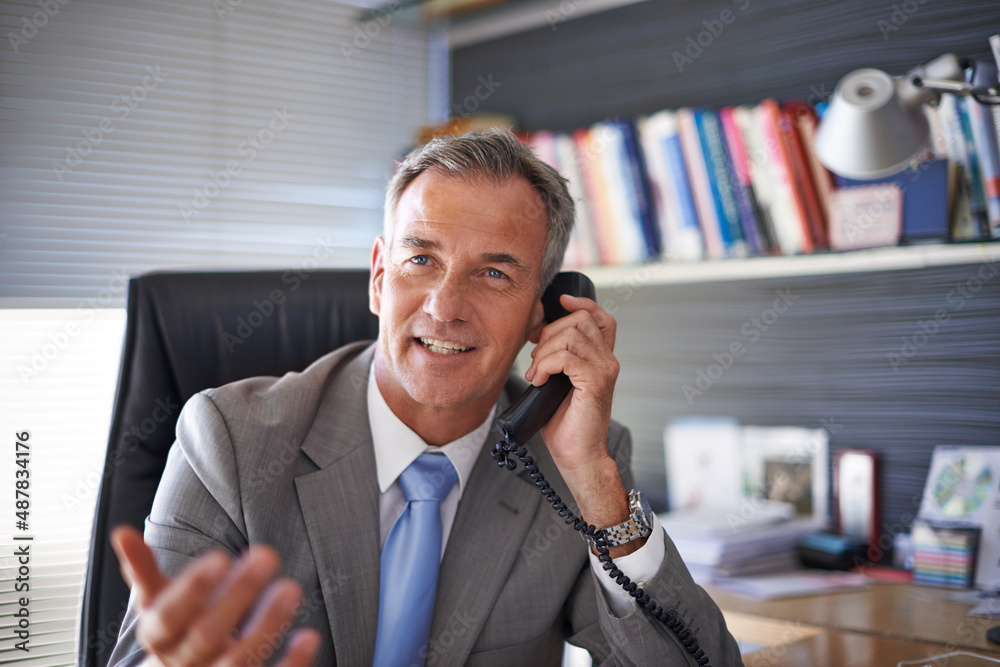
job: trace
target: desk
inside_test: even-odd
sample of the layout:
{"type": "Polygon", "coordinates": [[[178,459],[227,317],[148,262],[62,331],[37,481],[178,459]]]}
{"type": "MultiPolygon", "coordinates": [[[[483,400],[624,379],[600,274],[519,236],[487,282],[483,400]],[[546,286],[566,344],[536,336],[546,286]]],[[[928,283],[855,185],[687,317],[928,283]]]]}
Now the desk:
{"type": "MultiPolygon", "coordinates": [[[[967,651],[1000,660],[1000,646],[986,641],[986,629],[1000,624],[1000,620],[966,616],[970,605],[946,600],[950,590],[896,583],[873,582],[870,589],[768,601],[750,600],[711,586],[705,587],[724,612],[732,634],[739,640],[762,644],[767,647],[743,657],[747,667],[775,667],[807,665],[825,667],[896,665],[898,661],[917,660],[954,651],[967,651]]],[[[984,666],[994,664],[972,658],[954,658],[932,664],[936,667],[984,666]]]]}

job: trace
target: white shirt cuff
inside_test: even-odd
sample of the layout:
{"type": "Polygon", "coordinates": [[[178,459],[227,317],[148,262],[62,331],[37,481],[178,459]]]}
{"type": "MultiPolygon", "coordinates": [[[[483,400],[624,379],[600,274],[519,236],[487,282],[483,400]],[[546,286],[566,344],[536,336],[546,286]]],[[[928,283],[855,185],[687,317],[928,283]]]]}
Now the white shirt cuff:
{"type": "MultiPolygon", "coordinates": [[[[638,586],[642,587],[656,575],[665,557],[665,550],[662,526],[654,513],[652,531],[645,544],[633,553],[614,559],[615,565],[638,586]]],[[[603,564],[592,550],[588,548],[592,568],[596,574],[612,612],[619,618],[627,615],[635,609],[635,601],[603,568],[603,564]]]]}

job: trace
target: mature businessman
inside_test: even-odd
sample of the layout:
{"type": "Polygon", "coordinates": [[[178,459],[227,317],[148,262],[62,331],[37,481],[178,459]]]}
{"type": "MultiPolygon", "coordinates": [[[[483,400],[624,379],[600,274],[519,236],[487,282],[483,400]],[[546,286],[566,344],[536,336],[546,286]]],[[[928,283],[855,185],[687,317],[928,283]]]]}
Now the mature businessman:
{"type": "Polygon", "coordinates": [[[564,295],[561,302],[571,315],[546,323],[539,296],[560,266],[573,222],[573,205],[562,179],[507,132],[439,139],[409,155],[388,185],[383,235],[373,243],[369,305],[380,321],[377,342],[348,345],[283,378],[254,378],[198,394],[186,405],[143,538],[132,529],[120,529],[112,536],[125,576],[133,583],[130,607],[111,663],[254,665],[277,659],[283,667],[302,665],[558,665],[565,639],[589,650],[597,664],[695,664],[676,636],[646,614],[605,574],[591,547],[557,517],[525,474],[498,470],[487,451],[499,437],[492,419],[527,386],[509,371],[525,341],[537,343],[524,379],[537,386],[559,371],[568,375],[574,387],[549,424],[527,446],[558,493],[592,525],[615,529],[611,556],[661,605],[675,610],[714,665],[741,664],[738,650],[716,605],[691,579],[665,532],[636,512],[642,501],[631,489],[629,432],[609,419],[619,365],[613,353],[617,323],[593,301],[564,295]]]}

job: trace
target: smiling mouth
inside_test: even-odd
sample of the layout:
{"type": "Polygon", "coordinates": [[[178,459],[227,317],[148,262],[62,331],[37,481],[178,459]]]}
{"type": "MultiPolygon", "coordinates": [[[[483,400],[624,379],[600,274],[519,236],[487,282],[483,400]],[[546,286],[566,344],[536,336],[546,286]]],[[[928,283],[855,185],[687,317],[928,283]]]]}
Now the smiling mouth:
{"type": "Polygon", "coordinates": [[[429,338],[418,338],[421,344],[427,349],[435,353],[445,355],[456,354],[470,351],[476,348],[464,346],[460,344],[449,341],[445,341],[429,338]]]}

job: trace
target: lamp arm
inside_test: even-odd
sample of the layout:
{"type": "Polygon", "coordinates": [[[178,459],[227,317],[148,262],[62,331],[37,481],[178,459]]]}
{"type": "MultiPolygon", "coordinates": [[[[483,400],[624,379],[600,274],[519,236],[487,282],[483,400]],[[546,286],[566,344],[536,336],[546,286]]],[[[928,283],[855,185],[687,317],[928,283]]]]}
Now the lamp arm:
{"type": "Polygon", "coordinates": [[[906,76],[897,78],[897,91],[903,104],[911,109],[915,109],[924,104],[936,104],[940,99],[941,92],[955,92],[950,90],[938,89],[926,85],[926,81],[935,81],[960,83],[964,81],[964,69],[962,61],[954,54],[946,53],[932,60],[909,71],[906,76]]]}
{"type": "Polygon", "coordinates": [[[983,86],[977,86],[961,81],[923,78],[915,75],[911,80],[912,85],[919,88],[935,92],[939,98],[941,93],[950,93],[959,96],[967,96],[972,97],[982,104],[993,105],[1000,105],[1000,86],[987,87],[983,86]]]}

